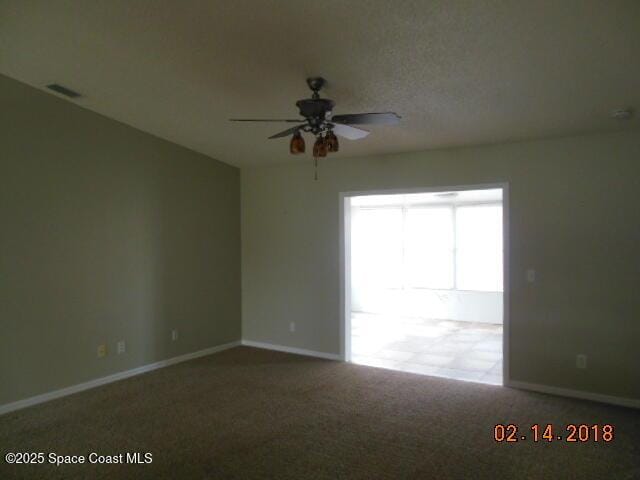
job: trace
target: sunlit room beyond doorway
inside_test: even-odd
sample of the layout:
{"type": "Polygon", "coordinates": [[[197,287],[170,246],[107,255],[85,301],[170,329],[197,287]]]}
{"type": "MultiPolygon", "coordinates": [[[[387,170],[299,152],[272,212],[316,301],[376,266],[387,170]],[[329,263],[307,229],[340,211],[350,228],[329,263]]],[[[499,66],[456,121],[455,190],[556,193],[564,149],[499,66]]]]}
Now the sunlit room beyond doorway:
{"type": "Polygon", "coordinates": [[[350,263],[350,360],[354,363],[452,379],[502,385],[503,378],[503,201],[501,188],[401,194],[353,196],[344,207],[349,209],[350,263]]]}

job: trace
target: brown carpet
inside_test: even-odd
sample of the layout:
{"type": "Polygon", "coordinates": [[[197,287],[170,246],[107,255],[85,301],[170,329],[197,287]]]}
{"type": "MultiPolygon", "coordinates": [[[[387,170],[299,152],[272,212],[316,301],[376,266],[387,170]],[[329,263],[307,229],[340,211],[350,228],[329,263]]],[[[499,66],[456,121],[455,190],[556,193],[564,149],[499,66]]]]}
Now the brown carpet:
{"type": "Polygon", "coordinates": [[[536,479],[640,479],[640,411],[490,386],[398,372],[243,347],[156,371],[0,417],[0,451],[5,452],[54,452],[65,455],[97,453],[113,455],[122,452],[153,452],[153,463],[146,465],[12,465],[0,462],[0,478],[181,479],[536,479]],[[495,423],[517,423],[527,429],[530,424],[607,423],[615,425],[615,440],[610,443],[495,443],[493,433],[495,423]]]}

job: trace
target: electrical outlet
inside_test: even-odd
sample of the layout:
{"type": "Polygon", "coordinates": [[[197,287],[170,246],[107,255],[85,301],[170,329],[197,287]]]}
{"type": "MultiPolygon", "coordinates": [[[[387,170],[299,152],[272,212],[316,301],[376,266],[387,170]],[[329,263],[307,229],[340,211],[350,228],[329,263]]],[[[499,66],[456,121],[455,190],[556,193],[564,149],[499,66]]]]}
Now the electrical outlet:
{"type": "Polygon", "coordinates": [[[121,354],[125,353],[126,349],[126,345],[124,340],[122,340],[117,343],[117,354],[121,354]]]}
{"type": "Polygon", "coordinates": [[[173,329],[171,333],[171,340],[173,341],[177,341],[178,339],[178,331],[177,329],[173,329]]]}
{"type": "Polygon", "coordinates": [[[97,347],[97,357],[100,358],[105,357],[107,354],[107,348],[106,344],[102,344],[97,347]]]}
{"type": "Polygon", "coordinates": [[[586,369],[587,367],[587,355],[585,354],[578,354],[576,357],[576,367],[580,369],[586,369]]]}
{"type": "Polygon", "coordinates": [[[289,330],[291,333],[295,332],[296,328],[296,326],[295,322],[290,322],[289,329],[289,330]]]}
{"type": "Polygon", "coordinates": [[[530,283],[534,283],[536,280],[536,272],[535,270],[530,268],[526,272],[526,277],[528,282],[530,283]]]}

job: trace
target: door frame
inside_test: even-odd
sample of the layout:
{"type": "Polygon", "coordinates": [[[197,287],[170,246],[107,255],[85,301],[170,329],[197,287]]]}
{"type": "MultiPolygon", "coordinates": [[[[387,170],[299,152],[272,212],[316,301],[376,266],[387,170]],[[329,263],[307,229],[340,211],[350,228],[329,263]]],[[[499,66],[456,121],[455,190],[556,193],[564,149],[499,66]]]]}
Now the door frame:
{"type": "Polygon", "coordinates": [[[351,198],[357,196],[447,192],[454,191],[497,189],[502,189],[503,225],[503,385],[508,385],[510,381],[510,356],[509,352],[510,336],[510,270],[509,266],[510,252],[510,213],[509,182],[499,182],[488,184],[474,184],[450,186],[435,186],[399,189],[383,189],[360,191],[339,192],[339,259],[340,281],[340,358],[346,362],[351,362],[351,230],[351,198]]]}

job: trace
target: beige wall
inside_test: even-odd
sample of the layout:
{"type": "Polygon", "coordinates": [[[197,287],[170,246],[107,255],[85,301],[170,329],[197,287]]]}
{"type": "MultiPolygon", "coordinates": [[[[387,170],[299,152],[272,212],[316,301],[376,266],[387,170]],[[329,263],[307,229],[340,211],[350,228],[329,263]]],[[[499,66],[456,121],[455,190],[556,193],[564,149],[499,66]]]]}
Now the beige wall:
{"type": "Polygon", "coordinates": [[[240,277],[239,170],[90,112],[5,77],[0,77],[0,326],[0,400],[2,404],[240,338],[240,277]],[[96,348],[106,342],[109,351],[106,358],[97,359],[96,348]],[[125,339],[128,353],[116,356],[116,342],[125,339]],[[179,329],[179,340],[171,343],[170,330],[179,329]]]}
{"type": "Polygon", "coordinates": [[[243,339],[333,353],[340,352],[339,192],[352,191],[510,182],[511,378],[516,380],[631,398],[640,398],[640,296],[637,292],[640,279],[640,131],[628,132],[358,159],[330,159],[321,162],[319,181],[313,182],[312,160],[307,154],[281,166],[242,168],[242,247],[243,339]],[[588,369],[579,371],[575,366],[576,353],[588,354],[588,369]],[[530,267],[537,269],[538,282],[532,285],[525,282],[525,270],[530,267]],[[288,332],[291,320],[298,324],[295,333],[288,332]]]}

